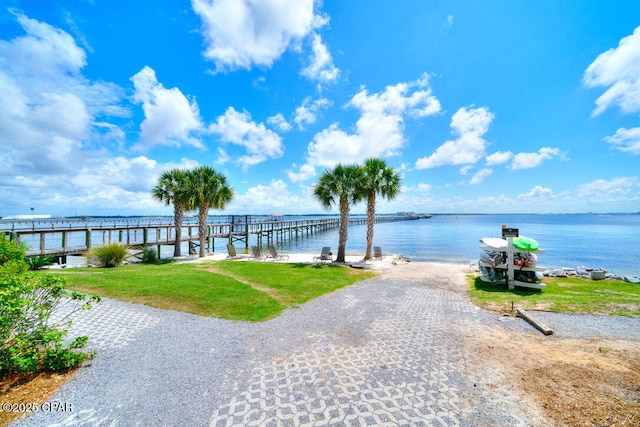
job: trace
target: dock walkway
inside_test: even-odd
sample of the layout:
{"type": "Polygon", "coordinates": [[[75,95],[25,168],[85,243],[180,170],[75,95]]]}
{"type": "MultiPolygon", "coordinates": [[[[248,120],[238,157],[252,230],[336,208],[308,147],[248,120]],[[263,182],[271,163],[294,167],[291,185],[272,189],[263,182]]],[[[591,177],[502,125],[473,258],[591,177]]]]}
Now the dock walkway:
{"type": "MultiPolygon", "coordinates": [[[[47,255],[59,258],[61,262],[66,262],[66,256],[83,254],[94,247],[114,242],[122,243],[132,248],[141,250],[155,246],[159,255],[162,246],[172,246],[176,244],[176,226],[172,224],[144,225],[138,224],[88,225],[80,226],[71,224],[67,227],[56,227],[53,222],[51,228],[15,229],[2,231],[17,244],[24,243],[28,245],[27,256],[47,255]]],[[[338,228],[340,221],[337,217],[316,219],[253,221],[250,215],[233,215],[224,223],[207,224],[207,252],[215,252],[215,239],[224,239],[226,244],[238,244],[248,249],[250,236],[254,236],[259,246],[301,237],[338,228]]],[[[199,245],[200,238],[197,224],[182,225],[181,242],[188,242],[192,251],[199,245]]],[[[376,223],[402,221],[416,219],[408,216],[388,215],[376,217],[376,223]]],[[[366,216],[351,216],[348,225],[366,225],[366,216]]]]}

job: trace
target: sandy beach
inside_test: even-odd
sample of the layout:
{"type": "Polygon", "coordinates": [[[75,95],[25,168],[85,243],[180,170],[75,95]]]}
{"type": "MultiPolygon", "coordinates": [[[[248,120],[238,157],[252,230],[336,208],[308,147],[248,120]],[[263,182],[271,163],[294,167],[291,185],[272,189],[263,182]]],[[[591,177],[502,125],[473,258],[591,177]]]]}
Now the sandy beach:
{"type": "MultiPolygon", "coordinates": [[[[364,255],[347,254],[345,257],[345,263],[353,267],[376,270],[390,268],[397,265],[405,264],[410,261],[401,255],[393,254],[387,254],[381,259],[377,259],[369,261],[364,261],[364,255]]],[[[238,257],[232,260],[239,262],[268,262],[291,263],[302,263],[309,264],[322,262],[313,259],[321,254],[303,253],[291,253],[279,252],[278,254],[283,257],[276,260],[270,257],[257,259],[248,254],[238,254],[238,257]]],[[[213,253],[201,258],[195,256],[183,257],[184,260],[194,262],[229,260],[228,253],[213,253]]],[[[332,259],[335,261],[337,251],[333,251],[332,259]]],[[[325,264],[331,262],[325,261],[325,264]]]]}

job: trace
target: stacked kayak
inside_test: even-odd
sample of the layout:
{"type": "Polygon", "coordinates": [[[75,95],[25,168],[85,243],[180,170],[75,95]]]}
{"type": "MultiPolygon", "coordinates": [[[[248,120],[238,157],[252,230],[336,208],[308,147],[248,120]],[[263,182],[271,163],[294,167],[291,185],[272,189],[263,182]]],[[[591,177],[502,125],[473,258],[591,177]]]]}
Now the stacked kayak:
{"type": "Polygon", "coordinates": [[[520,250],[529,252],[530,251],[535,251],[539,248],[539,244],[536,240],[522,236],[512,238],[512,243],[513,247],[520,250]]]}
{"type": "Polygon", "coordinates": [[[480,240],[482,250],[478,264],[482,275],[481,280],[495,284],[508,284],[510,289],[516,286],[538,289],[542,289],[547,286],[541,283],[543,277],[541,273],[545,268],[537,267],[538,259],[537,253],[544,253],[544,250],[540,249],[538,242],[534,239],[523,236],[503,238],[484,238],[480,240]]]}

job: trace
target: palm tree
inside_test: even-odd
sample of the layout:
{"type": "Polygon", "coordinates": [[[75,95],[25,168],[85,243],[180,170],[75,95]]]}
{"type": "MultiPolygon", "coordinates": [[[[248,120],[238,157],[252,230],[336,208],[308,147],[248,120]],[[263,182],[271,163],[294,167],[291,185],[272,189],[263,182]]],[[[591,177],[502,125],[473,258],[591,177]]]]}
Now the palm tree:
{"type": "Polygon", "coordinates": [[[314,196],[318,199],[325,208],[330,209],[332,205],[338,205],[340,213],[339,240],[338,252],[336,262],[345,262],[346,243],[348,235],[348,219],[350,207],[350,202],[354,203],[358,201],[356,192],[357,184],[360,179],[362,171],[360,167],[354,165],[348,166],[339,164],[332,170],[325,170],[314,187],[313,192],[314,196]]]}
{"type": "Polygon", "coordinates": [[[162,202],[166,205],[173,203],[174,207],[175,238],[174,253],[174,257],[181,257],[181,228],[183,220],[183,215],[185,210],[189,210],[188,201],[183,195],[183,191],[186,185],[187,172],[180,169],[172,169],[162,173],[158,180],[157,184],[152,190],[152,194],[153,198],[162,202]]]}
{"type": "Polygon", "coordinates": [[[227,183],[226,177],[211,167],[207,166],[200,166],[188,172],[188,186],[185,193],[189,201],[189,206],[194,207],[198,207],[199,233],[200,247],[199,256],[203,258],[206,254],[205,248],[207,239],[207,228],[208,212],[210,208],[220,209],[224,209],[225,205],[233,198],[233,191],[227,183]]]}
{"type": "Polygon", "coordinates": [[[400,176],[396,171],[387,165],[385,161],[378,158],[371,158],[366,160],[362,169],[363,178],[358,189],[359,197],[367,199],[367,244],[365,260],[369,260],[372,258],[371,253],[374,231],[376,196],[380,195],[388,200],[395,198],[400,193],[400,176]]]}

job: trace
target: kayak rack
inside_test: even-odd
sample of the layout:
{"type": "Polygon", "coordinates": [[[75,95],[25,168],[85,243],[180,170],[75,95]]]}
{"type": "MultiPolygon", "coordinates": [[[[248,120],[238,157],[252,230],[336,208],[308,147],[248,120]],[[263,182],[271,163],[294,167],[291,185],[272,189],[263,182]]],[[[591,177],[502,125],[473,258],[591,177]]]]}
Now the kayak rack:
{"type": "Polygon", "coordinates": [[[506,247],[502,246],[493,246],[486,244],[481,245],[480,249],[487,251],[507,252],[507,264],[503,263],[495,265],[495,269],[507,270],[507,276],[506,281],[509,290],[513,290],[516,286],[526,288],[541,290],[547,288],[544,283],[527,282],[515,280],[515,275],[516,269],[519,271],[525,271],[542,272],[546,271],[546,267],[532,266],[516,266],[514,263],[515,253],[526,253],[543,254],[547,251],[540,248],[524,250],[520,248],[516,248],[513,244],[513,239],[519,236],[519,229],[509,228],[503,225],[502,230],[502,237],[507,242],[506,247]]]}

